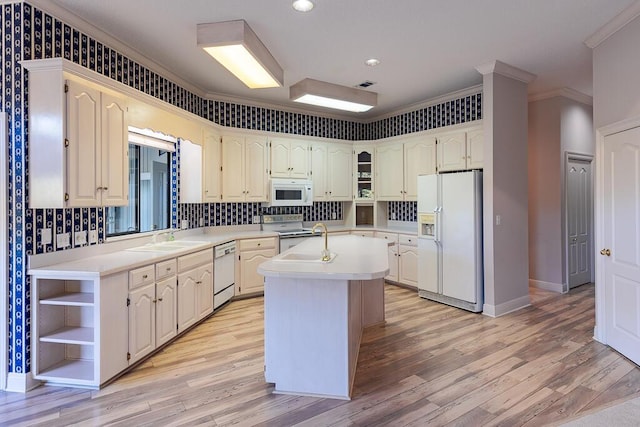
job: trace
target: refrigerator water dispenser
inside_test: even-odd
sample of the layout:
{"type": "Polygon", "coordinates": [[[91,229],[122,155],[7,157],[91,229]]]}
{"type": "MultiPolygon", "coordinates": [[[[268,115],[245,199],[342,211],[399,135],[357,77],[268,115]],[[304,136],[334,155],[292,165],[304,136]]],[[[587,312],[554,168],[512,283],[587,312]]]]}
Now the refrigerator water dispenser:
{"type": "Polygon", "coordinates": [[[431,239],[435,238],[435,214],[431,213],[425,213],[419,215],[419,237],[424,238],[431,238],[431,239]]]}

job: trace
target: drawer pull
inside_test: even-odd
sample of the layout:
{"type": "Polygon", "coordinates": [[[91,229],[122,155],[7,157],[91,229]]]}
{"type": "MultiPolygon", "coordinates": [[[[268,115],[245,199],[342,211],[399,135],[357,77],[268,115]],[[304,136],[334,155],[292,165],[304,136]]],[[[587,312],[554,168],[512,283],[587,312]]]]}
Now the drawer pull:
{"type": "Polygon", "coordinates": [[[148,277],[148,275],[146,274],[142,276],[143,279],[147,279],[148,277]]]}
{"type": "Polygon", "coordinates": [[[167,267],[166,270],[167,272],[171,271],[171,267],[167,267]]]}

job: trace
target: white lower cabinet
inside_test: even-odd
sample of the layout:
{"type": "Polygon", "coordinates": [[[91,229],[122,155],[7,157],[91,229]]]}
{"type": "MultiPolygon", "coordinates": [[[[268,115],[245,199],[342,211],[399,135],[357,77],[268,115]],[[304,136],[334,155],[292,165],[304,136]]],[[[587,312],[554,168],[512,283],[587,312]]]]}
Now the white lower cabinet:
{"type": "Polygon", "coordinates": [[[213,250],[205,250],[184,256],[178,258],[178,304],[177,315],[178,333],[182,332],[190,327],[213,312],[213,250]]]}
{"type": "Polygon", "coordinates": [[[385,278],[386,280],[412,286],[417,287],[418,261],[417,244],[417,240],[416,236],[393,233],[376,231],[375,237],[383,238],[393,243],[389,247],[389,273],[385,278]]]}
{"type": "Polygon", "coordinates": [[[129,272],[129,295],[128,299],[129,313],[129,364],[133,364],[173,338],[177,335],[176,321],[177,297],[176,260],[171,259],[160,263],[139,268],[129,272]]]}
{"type": "Polygon", "coordinates": [[[244,295],[256,293],[264,291],[264,277],[257,272],[257,269],[260,264],[268,260],[277,254],[277,245],[278,241],[276,237],[269,237],[265,238],[247,239],[237,241],[239,254],[236,263],[236,295],[244,295]]]}
{"type": "Polygon", "coordinates": [[[418,273],[418,263],[417,238],[414,236],[399,235],[399,240],[398,257],[399,261],[398,266],[398,282],[416,287],[417,287],[418,281],[417,275],[418,273]]]}

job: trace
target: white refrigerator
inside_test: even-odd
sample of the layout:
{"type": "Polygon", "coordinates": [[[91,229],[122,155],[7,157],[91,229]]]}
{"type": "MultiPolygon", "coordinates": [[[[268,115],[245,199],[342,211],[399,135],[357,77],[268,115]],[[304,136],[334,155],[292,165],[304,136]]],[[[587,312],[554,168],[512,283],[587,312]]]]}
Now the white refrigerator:
{"type": "Polygon", "coordinates": [[[475,170],[464,172],[418,176],[418,288],[419,296],[474,312],[481,312],[483,304],[483,248],[482,225],[482,171],[475,170]]]}

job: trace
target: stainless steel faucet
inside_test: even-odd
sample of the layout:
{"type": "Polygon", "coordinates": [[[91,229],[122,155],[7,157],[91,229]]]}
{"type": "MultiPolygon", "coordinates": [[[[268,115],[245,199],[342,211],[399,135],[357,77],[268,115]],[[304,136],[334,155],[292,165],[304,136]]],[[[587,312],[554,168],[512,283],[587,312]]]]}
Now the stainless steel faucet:
{"type": "Polygon", "coordinates": [[[320,228],[324,229],[322,230],[324,237],[324,249],[322,253],[322,261],[326,262],[330,260],[330,253],[328,249],[328,234],[326,225],[323,223],[319,222],[314,225],[312,229],[312,233],[315,233],[316,229],[316,228],[320,228]]]}

